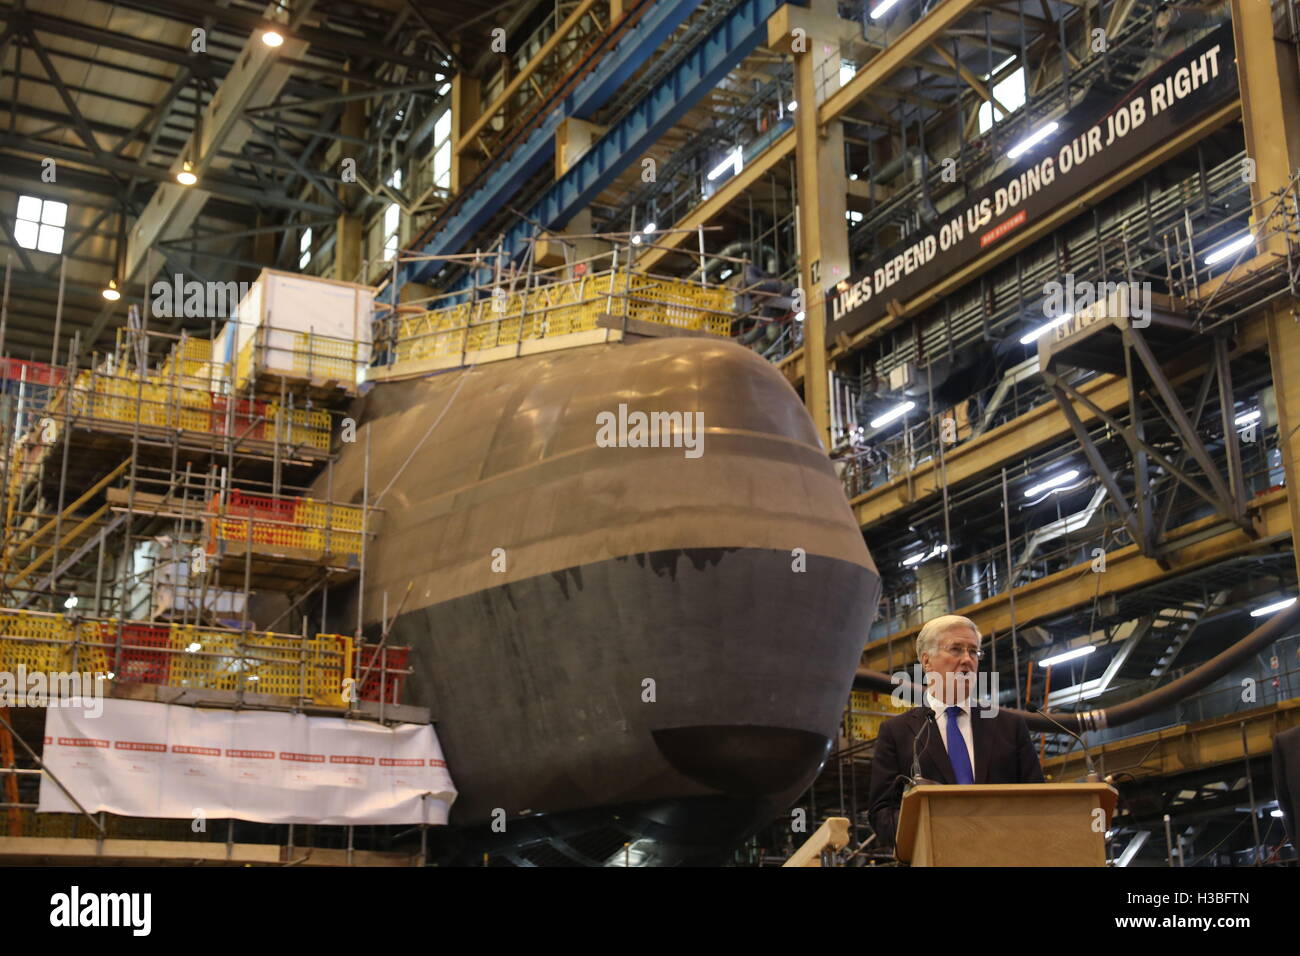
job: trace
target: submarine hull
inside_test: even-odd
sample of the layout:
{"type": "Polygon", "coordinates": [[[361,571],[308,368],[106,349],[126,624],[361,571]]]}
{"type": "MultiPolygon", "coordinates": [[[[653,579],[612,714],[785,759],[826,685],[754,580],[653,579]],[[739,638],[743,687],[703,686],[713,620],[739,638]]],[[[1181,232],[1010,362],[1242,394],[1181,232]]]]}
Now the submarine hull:
{"type": "Polygon", "coordinates": [[[880,581],[837,478],[797,394],[773,366],[730,342],[672,338],[548,353],[374,387],[360,408],[358,433],[318,492],[358,502],[367,483],[374,506],[363,589],[341,607],[343,621],[360,619],[373,640],[388,609],[391,642],[413,648],[404,701],[430,706],[459,796],[450,815],[455,824],[632,806],[717,806],[717,800],[778,813],[799,797],[828,754],[875,610],[880,581]],[[637,412],[679,415],[653,446],[630,434],[611,444],[600,422],[637,412]]]}
{"type": "Polygon", "coordinates": [[[524,810],[547,812],[681,796],[730,795],[795,800],[825,759],[860,655],[871,607],[837,600],[842,595],[870,589],[867,570],[847,562],[811,556],[806,571],[792,574],[790,552],[737,548],[669,550],[619,557],[489,589],[399,617],[389,639],[413,647],[408,694],[433,709],[443,749],[461,792],[452,810],[452,822],[485,821],[497,807],[514,817],[524,810]]]}

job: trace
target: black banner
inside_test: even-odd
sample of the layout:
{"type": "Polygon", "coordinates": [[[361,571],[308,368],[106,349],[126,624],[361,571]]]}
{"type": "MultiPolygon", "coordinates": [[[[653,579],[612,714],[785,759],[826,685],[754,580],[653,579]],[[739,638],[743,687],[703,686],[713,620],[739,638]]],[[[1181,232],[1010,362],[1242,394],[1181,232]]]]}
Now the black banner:
{"type": "Polygon", "coordinates": [[[905,241],[826,292],[830,335],[852,334],[886,315],[888,301],[904,302],[970,262],[1005,239],[1186,128],[1236,94],[1238,85],[1231,24],[1225,24],[1151,73],[1098,119],[1066,114],[1053,134],[1026,151],[1021,161],[961,203],[942,213],[933,229],[905,241]]]}

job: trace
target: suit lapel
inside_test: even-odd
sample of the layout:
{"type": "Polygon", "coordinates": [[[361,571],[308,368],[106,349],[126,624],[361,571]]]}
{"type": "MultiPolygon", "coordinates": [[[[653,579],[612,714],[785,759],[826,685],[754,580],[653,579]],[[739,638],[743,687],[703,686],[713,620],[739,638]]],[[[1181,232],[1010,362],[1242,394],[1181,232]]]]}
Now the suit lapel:
{"type": "MultiPolygon", "coordinates": [[[[936,714],[936,722],[928,734],[922,758],[922,776],[926,775],[926,762],[938,771],[938,777],[943,783],[951,785],[956,783],[955,773],[952,769],[951,762],[944,747],[942,735],[937,722],[941,718],[936,714]]],[[[915,712],[915,734],[924,733],[924,727],[927,721],[926,714],[928,707],[919,707],[915,712]]]]}
{"type": "Polygon", "coordinates": [[[975,757],[975,784],[986,784],[990,769],[992,749],[995,735],[993,725],[994,717],[986,716],[987,710],[976,703],[971,710],[971,722],[972,744],[975,757]]]}

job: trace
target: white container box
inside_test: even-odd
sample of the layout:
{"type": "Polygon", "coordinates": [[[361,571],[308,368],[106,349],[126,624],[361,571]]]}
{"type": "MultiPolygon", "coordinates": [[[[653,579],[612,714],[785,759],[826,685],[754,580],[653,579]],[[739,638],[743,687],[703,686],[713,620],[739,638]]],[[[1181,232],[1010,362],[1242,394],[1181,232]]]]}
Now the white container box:
{"type": "Polygon", "coordinates": [[[355,391],[359,374],[370,362],[374,288],[362,285],[265,269],[237,306],[235,388],[241,388],[251,379],[284,377],[293,381],[332,382],[349,391],[355,391]]]}

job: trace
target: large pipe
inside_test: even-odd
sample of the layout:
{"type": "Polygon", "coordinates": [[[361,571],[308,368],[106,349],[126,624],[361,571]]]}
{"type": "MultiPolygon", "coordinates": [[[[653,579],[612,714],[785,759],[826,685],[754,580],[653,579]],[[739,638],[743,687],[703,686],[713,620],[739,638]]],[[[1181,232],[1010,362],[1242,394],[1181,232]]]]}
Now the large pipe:
{"type": "MultiPolygon", "coordinates": [[[[1153,691],[1110,708],[1072,713],[1052,713],[1051,720],[1041,715],[1009,708],[1001,708],[1023,717],[1033,731],[1053,731],[1057,722],[1076,732],[1099,730],[1131,722],[1167,707],[1207,686],[1259,651],[1273,643],[1300,623],[1300,601],[1289,608],[1272,616],[1268,621],[1216,656],[1185,675],[1153,691]]],[[[860,667],[856,673],[855,684],[858,688],[890,693],[899,687],[884,673],[860,667]]],[[[921,691],[909,682],[902,685],[911,700],[920,698],[910,696],[921,691]]]]}

